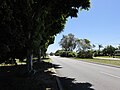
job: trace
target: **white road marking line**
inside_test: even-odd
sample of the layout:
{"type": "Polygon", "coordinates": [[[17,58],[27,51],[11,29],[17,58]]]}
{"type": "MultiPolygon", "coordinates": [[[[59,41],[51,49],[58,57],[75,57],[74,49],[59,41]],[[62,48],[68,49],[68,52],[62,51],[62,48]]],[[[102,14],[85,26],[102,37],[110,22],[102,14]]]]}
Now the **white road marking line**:
{"type": "Polygon", "coordinates": [[[107,75],[117,78],[119,78],[120,80],[120,77],[115,75],[104,72],[99,72],[107,75]]]}

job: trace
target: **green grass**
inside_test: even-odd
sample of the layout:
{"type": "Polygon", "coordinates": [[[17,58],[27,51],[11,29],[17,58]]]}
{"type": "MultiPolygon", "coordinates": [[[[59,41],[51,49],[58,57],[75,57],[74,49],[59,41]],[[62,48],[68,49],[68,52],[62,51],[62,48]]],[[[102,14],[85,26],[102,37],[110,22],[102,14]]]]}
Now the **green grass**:
{"type": "Polygon", "coordinates": [[[79,60],[84,61],[97,63],[110,65],[116,66],[120,66],[120,60],[109,60],[97,59],[83,59],[77,58],[77,60],[79,60]]]}
{"type": "Polygon", "coordinates": [[[120,58],[120,56],[115,56],[115,58],[120,58]]]}
{"type": "Polygon", "coordinates": [[[112,56],[98,56],[96,57],[108,58],[112,58],[112,56]]]}
{"type": "Polygon", "coordinates": [[[46,62],[50,63],[51,61],[51,59],[49,58],[47,59],[43,59],[44,62],[46,62]]]}
{"type": "MultiPolygon", "coordinates": [[[[97,57],[106,58],[113,58],[113,56],[97,56],[97,57]]],[[[116,58],[120,58],[120,56],[114,56],[116,58]]]]}

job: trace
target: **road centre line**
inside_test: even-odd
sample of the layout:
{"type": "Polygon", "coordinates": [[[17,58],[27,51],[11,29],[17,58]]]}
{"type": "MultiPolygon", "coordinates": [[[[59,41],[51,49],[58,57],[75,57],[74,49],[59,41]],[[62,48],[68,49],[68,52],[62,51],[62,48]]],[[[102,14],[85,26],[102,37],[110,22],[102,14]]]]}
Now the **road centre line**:
{"type": "Polygon", "coordinates": [[[120,76],[118,76],[111,74],[104,72],[99,72],[105,74],[112,77],[119,78],[120,80],[120,76]]]}

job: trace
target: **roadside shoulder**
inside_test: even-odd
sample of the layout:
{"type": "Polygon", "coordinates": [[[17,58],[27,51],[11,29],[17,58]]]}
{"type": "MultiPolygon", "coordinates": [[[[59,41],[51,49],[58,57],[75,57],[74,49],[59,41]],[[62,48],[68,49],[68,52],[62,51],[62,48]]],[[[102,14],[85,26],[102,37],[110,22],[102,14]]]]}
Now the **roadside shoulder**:
{"type": "MultiPolygon", "coordinates": [[[[54,67],[50,68],[49,71],[51,71],[55,77],[56,78],[56,82],[59,90],[63,90],[63,88],[59,78],[58,77],[57,73],[54,67]]],[[[52,63],[52,60],[49,61],[52,63]]]]}

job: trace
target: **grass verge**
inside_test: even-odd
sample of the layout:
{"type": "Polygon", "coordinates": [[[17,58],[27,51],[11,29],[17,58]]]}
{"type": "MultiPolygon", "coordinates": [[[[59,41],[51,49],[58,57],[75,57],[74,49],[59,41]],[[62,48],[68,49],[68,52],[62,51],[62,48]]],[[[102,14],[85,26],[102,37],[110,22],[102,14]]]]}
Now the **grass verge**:
{"type": "MultiPolygon", "coordinates": [[[[113,58],[113,56],[97,56],[99,58],[113,58]]],[[[120,58],[120,56],[114,56],[116,58],[120,58]]]]}
{"type": "Polygon", "coordinates": [[[120,60],[110,60],[98,59],[85,59],[75,58],[78,60],[90,62],[98,63],[103,64],[116,66],[120,66],[120,60]]]}

